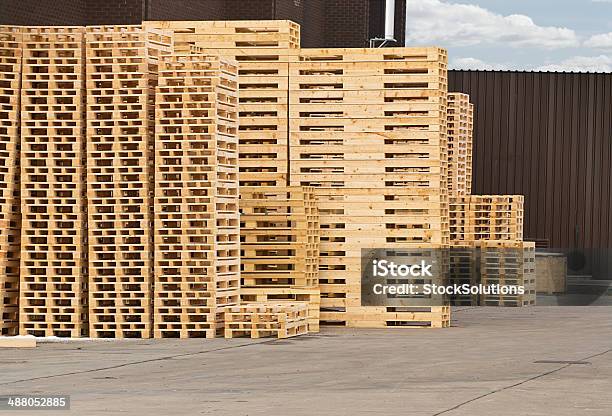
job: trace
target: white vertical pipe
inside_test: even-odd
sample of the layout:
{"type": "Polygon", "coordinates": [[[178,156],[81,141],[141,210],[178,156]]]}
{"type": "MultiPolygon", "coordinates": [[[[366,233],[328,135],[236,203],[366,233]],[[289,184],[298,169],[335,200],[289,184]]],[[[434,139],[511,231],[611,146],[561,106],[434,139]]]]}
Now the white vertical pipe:
{"type": "Polygon", "coordinates": [[[395,32],[394,28],[395,22],[395,0],[386,0],[385,13],[385,39],[390,40],[394,40],[395,36],[395,32]]]}

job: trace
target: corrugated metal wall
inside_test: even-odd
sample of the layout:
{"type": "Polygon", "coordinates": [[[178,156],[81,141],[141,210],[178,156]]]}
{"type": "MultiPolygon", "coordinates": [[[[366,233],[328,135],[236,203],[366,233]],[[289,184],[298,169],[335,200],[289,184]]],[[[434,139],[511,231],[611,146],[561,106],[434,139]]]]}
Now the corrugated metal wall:
{"type": "MultiPolygon", "coordinates": [[[[475,106],[474,169],[474,193],[487,194],[524,194],[526,198],[525,238],[547,240],[550,247],[583,249],[588,252],[592,249],[612,249],[612,169],[612,74],[542,73],[530,72],[466,71],[449,71],[449,91],[457,91],[469,94],[475,106]]],[[[601,269],[603,264],[594,264],[593,269],[601,269]]]]}

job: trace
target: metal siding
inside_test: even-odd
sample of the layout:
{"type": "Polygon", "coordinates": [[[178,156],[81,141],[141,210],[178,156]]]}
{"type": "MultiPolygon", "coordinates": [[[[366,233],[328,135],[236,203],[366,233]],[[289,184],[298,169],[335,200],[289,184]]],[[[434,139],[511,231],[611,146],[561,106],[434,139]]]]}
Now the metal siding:
{"type": "Polygon", "coordinates": [[[612,74],[552,73],[485,71],[449,71],[449,91],[468,93],[475,106],[474,151],[474,176],[473,193],[478,194],[525,194],[525,239],[549,240],[549,247],[585,249],[596,248],[611,249],[612,219],[612,183],[610,177],[612,166],[612,74]]]}

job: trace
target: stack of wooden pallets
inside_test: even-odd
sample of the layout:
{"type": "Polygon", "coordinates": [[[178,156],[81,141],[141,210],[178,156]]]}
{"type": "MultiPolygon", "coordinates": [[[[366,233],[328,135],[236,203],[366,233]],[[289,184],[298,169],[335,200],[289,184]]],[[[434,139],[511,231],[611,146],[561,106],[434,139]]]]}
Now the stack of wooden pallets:
{"type": "Polygon", "coordinates": [[[288,95],[288,62],[296,60],[299,49],[299,26],[289,21],[235,21],[231,22],[147,22],[146,26],[174,31],[176,51],[225,56],[239,62],[239,110],[240,120],[239,143],[241,230],[244,254],[242,262],[244,280],[241,295],[244,302],[260,302],[270,300],[281,302],[307,301],[310,306],[310,331],[318,331],[318,316],[320,298],[316,266],[318,237],[315,201],[311,191],[297,187],[287,187],[288,173],[288,136],[289,132],[288,95]]]}
{"type": "Polygon", "coordinates": [[[449,169],[448,186],[450,197],[450,236],[451,240],[450,261],[450,283],[460,285],[464,284],[479,285],[523,285],[526,292],[523,296],[504,296],[491,294],[454,296],[452,300],[454,305],[522,306],[535,304],[535,268],[534,243],[523,242],[524,197],[519,195],[471,195],[473,115],[473,105],[469,103],[469,96],[458,93],[448,93],[448,127],[449,169]]]}
{"type": "Polygon", "coordinates": [[[23,60],[21,112],[21,189],[23,216],[21,238],[20,333],[41,336],[61,336],[78,337],[87,333],[86,283],[85,149],[83,100],[84,96],[84,29],[80,27],[34,27],[23,29],[23,60]]]}
{"type": "Polygon", "coordinates": [[[466,195],[471,195],[472,169],[473,105],[469,101],[469,96],[461,93],[448,93],[447,123],[448,139],[448,166],[449,170],[448,179],[449,196],[466,195]]]}
{"type": "Polygon", "coordinates": [[[290,336],[318,330],[319,322],[354,327],[447,327],[450,322],[449,306],[361,306],[362,249],[440,250],[442,274],[449,266],[455,282],[483,283],[524,284],[529,292],[524,297],[467,296],[459,304],[533,305],[533,244],[523,242],[523,197],[471,195],[473,108],[467,95],[447,92],[447,51],[438,48],[300,49],[298,24],[287,21],[235,21],[231,22],[148,22],[141,26],[50,27],[22,28],[0,27],[0,332],[16,334],[19,290],[21,334],[106,337],[140,337],[290,336]]]}
{"type": "Polygon", "coordinates": [[[241,297],[244,302],[287,302],[304,301],[309,304],[309,332],[318,332],[320,303],[319,277],[319,221],[317,205],[312,188],[277,186],[279,187],[253,187],[241,190],[241,225],[240,229],[241,241],[242,284],[241,297]]]}
{"type": "MultiPolygon", "coordinates": [[[[298,62],[290,63],[290,184],[315,187],[320,206],[321,238],[321,254],[320,271],[322,321],[336,325],[359,326],[361,322],[368,322],[367,326],[401,326],[415,322],[414,312],[391,307],[361,308],[361,250],[365,248],[403,248],[407,247],[442,248],[449,243],[447,181],[446,105],[447,83],[445,50],[436,48],[391,48],[387,49],[301,49],[298,62]]],[[[442,314],[442,310],[432,308],[425,313],[442,314]]],[[[430,319],[421,326],[436,326],[430,319]]],[[[449,322],[445,313],[442,326],[447,326],[449,322]]]]}
{"type": "Polygon", "coordinates": [[[526,293],[521,296],[502,296],[493,294],[456,296],[452,304],[459,305],[513,306],[527,306],[535,304],[535,243],[523,241],[523,196],[512,196],[470,195],[451,198],[450,210],[451,224],[451,242],[450,259],[451,265],[450,282],[455,284],[512,285],[524,286],[526,293]]]}
{"type": "Polygon", "coordinates": [[[87,184],[88,196],[90,336],[120,338],[128,337],[147,338],[152,335],[153,233],[152,166],[154,127],[154,90],[157,80],[157,60],[160,55],[171,51],[172,39],[161,32],[145,31],[139,26],[102,26],[87,28],[87,68],[87,184]]]}
{"type": "Polygon", "coordinates": [[[21,209],[19,202],[20,182],[19,161],[19,148],[20,98],[21,80],[22,36],[20,27],[0,26],[0,335],[17,335],[18,331],[19,305],[19,266],[21,209]]]}
{"type": "Polygon", "coordinates": [[[464,195],[466,196],[451,197],[450,210],[450,221],[451,239],[454,243],[463,242],[470,244],[475,241],[484,240],[508,240],[521,241],[523,237],[524,197],[520,195],[464,195]]]}
{"type": "Polygon", "coordinates": [[[306,302],[282,303],[277,303],[269,302],[267,303],[260,303],[246,304],[238,306],[233,306],[225,308],[225,338],[231,338],[243,336],[255,338],[274,336],[278,338],[285,338],[308,334],[308,325],[307,321],[308,311],[308,306],[306,302]]]}
{"type": "Polygon", "coordinates": [[[480,240],[475,244],[479,247],[480,267],[480,280],[483,285],[518,286],[524,287],[524,294],[484,294],[480,296],[480,304],[484,306],[534,306],[536,301],[535,248],[535,243],[512,240],[480,240]]]}
{"type": "Polygon", "coordinates": [[[147,22],[146,26],[173,30],[175,35],[176,51],[187,52],[194,46],[198,47],[199,53],[222,56],[235,60],[239,63],[240,117],[240,186],[282,186],[287,184],[288,160],[288,62],[295,60],[300,46],[300,27],[291,21],[272,21],[173,22],[147,22]]]}
{"type": "Polygon", "coordinates": [[[159,338],[178,337],[185,338],[222,336],[224,327],[223,317],[224,307],[239,304],[240,270],[238,194],[238,113],[237,66],[235,62],[199,54],[173,55],[161,57],[156,98],[155,183],[155,290],[154,337],[159,338]]]}

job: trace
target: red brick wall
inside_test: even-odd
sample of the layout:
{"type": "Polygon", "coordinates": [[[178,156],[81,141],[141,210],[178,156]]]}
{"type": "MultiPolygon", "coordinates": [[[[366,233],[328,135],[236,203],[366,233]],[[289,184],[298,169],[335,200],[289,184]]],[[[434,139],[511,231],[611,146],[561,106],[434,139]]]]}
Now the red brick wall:
{"type": "Polygon", "coordinates": [[[0,0],[0,24],[27,25],[83,25],[85,17],[85,9],[83,0],[0,0]]]}

